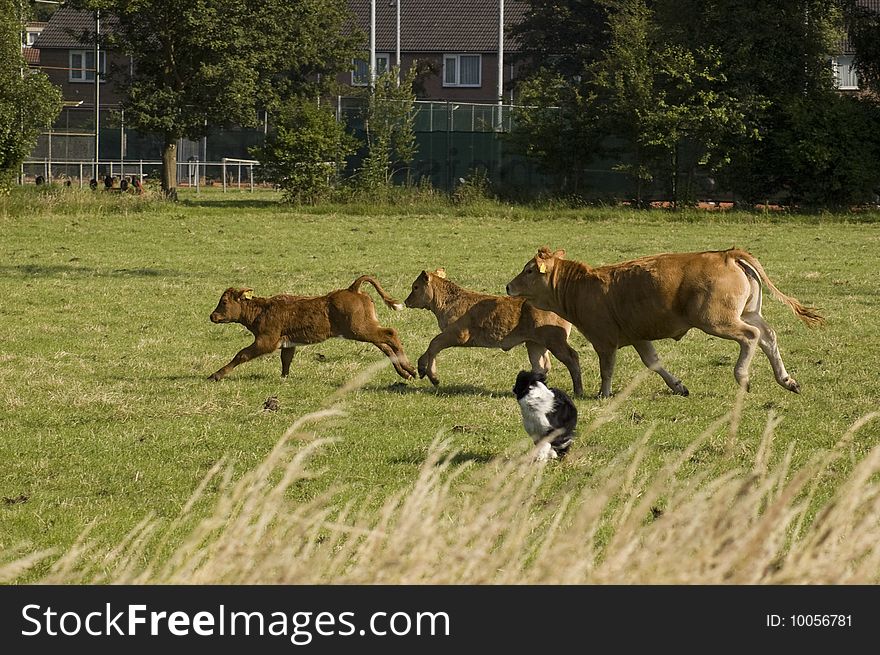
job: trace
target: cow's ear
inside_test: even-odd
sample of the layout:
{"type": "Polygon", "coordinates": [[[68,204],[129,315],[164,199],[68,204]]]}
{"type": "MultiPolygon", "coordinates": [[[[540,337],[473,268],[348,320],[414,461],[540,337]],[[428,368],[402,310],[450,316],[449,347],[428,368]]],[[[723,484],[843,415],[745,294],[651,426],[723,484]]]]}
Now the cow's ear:
{"type": "Polygon", "coordinates": [[[422,279],[426,281],[429,280],[429,274],[426,270],[422,270],[419,276],[419,279],[422,279]]]}
{"type": "Polygon", "coordinates": [[[447,275],[446,274],[445,268],[440,267],[442,268],[435,269],[437,270],[433,274],[442,279],[446,279],[447,275]]]}
{"type": "Polygon", "coordinates": [[[563,249],[559,249],[553,253],[553,256],[557,258],[562,259],[565,257],[566,251],[563,249]]]}
{"type": "Polygon", "coordinates": [[[542,246],[537,252],[536,259],[549,259],[554,255],[547,246],[542,246]]]}
{"type": "Polygon", "coordinates": [[[240,298],[245,299],[252,299],[253,297],[253,289],[247,288],[242,290],[240,294],[240,298]]]}

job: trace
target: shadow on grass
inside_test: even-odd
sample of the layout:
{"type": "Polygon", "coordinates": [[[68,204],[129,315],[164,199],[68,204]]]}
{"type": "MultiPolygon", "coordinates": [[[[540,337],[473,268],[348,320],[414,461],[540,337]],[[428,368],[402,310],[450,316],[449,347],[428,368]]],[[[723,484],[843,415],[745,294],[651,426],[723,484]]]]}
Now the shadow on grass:
{"type": "MultiPolygon", "coordinates": [[[[452,466],[459,466],[469,462],[484,464],[493,460],[495,455],[483,452],[463,451],[457,453],[450,458],[442,461],[452,466]]],[[[401,464],[422,465],[425,460],[425,454],[422,452],[412,452],[411,454],[396,457],[388,461],[394,464],[401,464]]]]}
{"type": "Polygon", "coordinates": [[[282,209],[291,207],[277,199],[237,198],[211,199],[207,198],[205,199],[184,199],[179,201],[179,205],[190,207],[212,208],[235,209],[261,209],[273,208],[282,209]]]}
{"type": "Polygon", "coordinates": [[[0,277],[11,277],[29,278],[40,277],[45,278],[68,277],[80,278],[97,277],[157,277],[178,276],[179,272],[165,269],[143,268],[105,270],[92,268],[61,264],[54,265],[38,264],[28,264],[13,266],[0,266],[0,277]]]}
{"type": "Polygon", "coordinates": [[[441,385],[437,387],[430,385],[414,383],[396,382],[386,386],[374,387],[368,390],[376,392],[390,392],[402,395],[415,393],[424,394],[429,394],[442,397],[466,396],[470,395],[494,397],[492,398],[512,396],[511,394],[474,385],[466,384],[441,385]]]}
{"type": "MultiPolygon", "coordinates": [[[[220,366],[213,368],[207,369],[202,373],[186,373],[152,376],[148,379],[159,381],[192,381],[203,382],[207,385],[226,384],[234,383],[236,381],[253,381],[278,382],[284,381],[279,375],[274,375],[261,372],[245,373],[239,373],[233,372],[226,377],[219,381],[208,380],[209,376],[220,366]]],[[[120,378],[119,379],[131,380],[134,377],[120,378]]],[[[139,380],[143,378],[136,378],[139,380]]]]}

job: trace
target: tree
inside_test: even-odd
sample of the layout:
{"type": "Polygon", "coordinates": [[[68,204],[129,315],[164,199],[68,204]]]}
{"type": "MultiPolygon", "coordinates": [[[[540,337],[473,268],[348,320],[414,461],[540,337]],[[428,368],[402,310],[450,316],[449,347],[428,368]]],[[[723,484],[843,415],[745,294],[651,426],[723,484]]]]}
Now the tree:
{"type": "Polygon", "coordinates": [[[43,73],[29,70],[22,56],[21,47],[21,22],[24,18],[13,0],[0,0],[0,186],[8,184],[14,177],[22,162],[32,150],[40,133],[52,123],[61,110],[61,93],[43,73]]]}
{"type": "Polygon", "coordinates": [[[508,138],[516,150],[536,159],[543,171],[553,176],[558,191],[565,193],[581,193],[583,172],[590,160],[603,152],[603,135],[599,134],[593,84],[594,66],[602,59],[610,37],[606,8],[601,0],[531,0],[522,21],[511,30],[511,36],[520,43],[518,58],[526,75],[519,85],[519,104],[515,116],[515,128],[508,138]]]}
{"type": "Polygon", "coordinates": [[[375,87],[368,99],[364,124],[366,137],[367,153],[359,173],[359,186],[372,190],[388,187],[395,175],[407,171],[416,153],[414,126],[415,116],[414,107],[415,97],[413,89],[417,68],[412,66],[397,85],[398,71],[397,67],[377,77],[375,87]]]}
{"type": "Polygon", "coordinates": [[[846,0],[846,14],[849,39],[855,52],[854,63],[861,87],[872,92],[876,101],[880,99],[880,12],[873,11],[853,0],[846,0]]]}
{"type": "Polygon", "coordinates": [[[122,103],[128,123],[138,130],[163,134],[163,161],[162,188],[168,198],[176,198],[176,146],[178,139],[204,137],[209,127],[229,125],[254,126],[260,109],[274,110],[295,94],[315,94],[331,85],[337,71],[345,69],[355,51],[356,35],[347,35],[342,28],[348,15],[344,0],[267,0],[259,2],[251,0],[100,0],[97,4],[114,16],[117,22],[107,45],[130,57],[135,75],[129,77],[113,70],[126,94],[122,103]]]}
{"type": "Polygon", "coordinates": [[[261,161],[260,176],[278,184],[284,193],[285,199],[291,202],[316,203],[329,195],[345,163],[345,158],[353,154],[356,140],[346,132],[344,124],[337,121],[330,105],[319,105],[315,100],[296,97],[279,107],[274,116],[274,128],[263,146],[253,149],[253,154],[261,161]]]}

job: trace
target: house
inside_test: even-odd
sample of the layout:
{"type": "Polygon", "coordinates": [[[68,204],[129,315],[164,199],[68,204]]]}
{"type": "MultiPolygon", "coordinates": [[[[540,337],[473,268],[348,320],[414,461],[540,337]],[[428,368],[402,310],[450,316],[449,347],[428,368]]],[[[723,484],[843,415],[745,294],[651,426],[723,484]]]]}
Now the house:
{"type": "MultiPolygon", "coordinates": [[[[61,89],[63,99],[70,103],[81,103],[82,108],[94,107],[95,54],[94,49],[95,19],[94,12],[77,10],[62,6],[51,17],[33,43],[33,47],[39,50],[39,64],[42,71],[61,89]]],[[[100,102],[102,107],[113,107],[119,104],[120,95],[115,86],[104,78],[108,63],[108,52],[100,51],[99,58],[102,84],[100,102]]],[[[105,35],[112,31],[114,21],[112,17],[101,19],[100,35],[105,35]]],[[[109,53],[109,62],[124,69],[127,61],[126,57],[109,53]]]]}
{"type": "MultiPolygon", "coordinates": [[[[498,103],[499,0],[376,0],[376,46],[377,74],[397,65],[397,2],[400,1],[400,36],[401,70],[405,71],[418,60],[421,73],[417,92],[420,99],[489,103],[498,103]]],[[[528,5],[524,0],[507,0],[504,4],[504,101],[509,104],[516,70],[512,55],[518,52],[518,42],[509,35],[509,29],[523,20],[528,5]]],[[[357,28],[366,34],[364,50],[369,52],[370,0],[347,0],[357,28]]],[[[370,81],[367,59],[353,61],[353,71],[339,76],[338,81],[355,87],[366,87],[370,81]]]]}
{"type": "Polygon", "coordinates": [[[33,68],[40,66],[40,49],[32,47],[37,37],[45,27],[47,22],[27,22],[22,33],[22,54],[28,66],[33,68]]]}
{"type": "MultiPolygon", "coordinates": [[[[848,36],[841,40],[840,53],[831,59],[834,74],[834,82],[838,90],[846,92],[855,92],[860,90],[858,76],[853,64],[855,50],[848,36]]],[[[880,0],[856,0],[857,6],[880,14],[880,0]]]]}

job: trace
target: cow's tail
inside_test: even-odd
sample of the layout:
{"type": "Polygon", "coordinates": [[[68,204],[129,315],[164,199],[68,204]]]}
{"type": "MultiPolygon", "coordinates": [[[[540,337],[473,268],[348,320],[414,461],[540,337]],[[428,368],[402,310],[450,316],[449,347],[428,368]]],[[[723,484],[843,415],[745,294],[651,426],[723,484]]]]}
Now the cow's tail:
{"type": "Polygon", "coordinates": [[[732,253],[740,266],[747,267],[756,273],[765,286],[769,289],[777,299],[789,306],[797,317],[809,327],[816,327],[825,323],[825,319],[816,308],[803,305],[798,300],[783,293],[775,286],[758,260],[748,252],[737,250],[732,253]]]}
{"type": "Polygon", "coordinates": [[[379,283],[374,277],[368,275],[364,275],[357,278],[349,287],[349,291],[355,292],[359,292],[361,284],[366,282],[372,285],[386,305],[393,310],[398,311],[404,309],[404,305],[393,298],[386,293],[379,283]]]}

